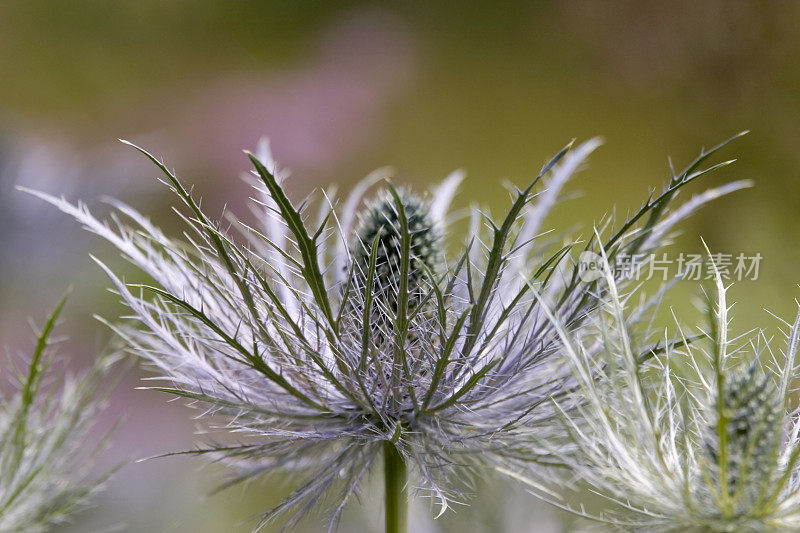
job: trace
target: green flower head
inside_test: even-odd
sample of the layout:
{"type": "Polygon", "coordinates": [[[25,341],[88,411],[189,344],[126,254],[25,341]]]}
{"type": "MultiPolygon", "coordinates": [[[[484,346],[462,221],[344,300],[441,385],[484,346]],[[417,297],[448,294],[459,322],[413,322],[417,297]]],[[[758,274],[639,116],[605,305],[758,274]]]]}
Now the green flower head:
{"type": "Polygon", "coordinates": [[[373,201],[369,203],[361,214],[352,246],[356,276],[366,285],[373,248],[375,253],[375,263],[373,291],[394,314],[398,308],[398,291],[401,281],[403,265],[403,235],[407,235],[408,259],[407,287],[410,307],[415,307],[429,290],[432,282],[445,268],[442,234],[431,216],[429,202],[404,187],[393,191],[383,189],[373,201]]]}

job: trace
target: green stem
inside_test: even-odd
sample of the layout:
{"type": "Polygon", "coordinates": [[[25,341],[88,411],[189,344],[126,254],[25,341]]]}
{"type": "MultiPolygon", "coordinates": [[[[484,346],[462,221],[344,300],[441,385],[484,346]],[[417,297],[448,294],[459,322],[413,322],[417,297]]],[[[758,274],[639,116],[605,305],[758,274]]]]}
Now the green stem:
{"type": "Polygon", "coordinates": [[[393,443],[385,440],[383,445],[384,459],[385,497],[386,516],[385,525],[385,533],[407,533],[407,514],[408,498],[406,485],[407,479],[407,471],[405,461],[393,443]]]}

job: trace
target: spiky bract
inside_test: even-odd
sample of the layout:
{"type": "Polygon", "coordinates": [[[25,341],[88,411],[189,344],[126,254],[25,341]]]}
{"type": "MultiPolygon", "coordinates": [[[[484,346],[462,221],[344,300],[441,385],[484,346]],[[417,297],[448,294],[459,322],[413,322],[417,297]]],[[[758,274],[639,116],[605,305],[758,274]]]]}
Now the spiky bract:
{"type": "MultiPolygon", "coordinates": [[[[573,243],[539,235],[544,217],[557,202],[561,188],[599,143],[595,139],[555,156],[528,187],[513,191],[511,208],[497,223],[475,208],[467,243],[445,263],[440,237],[452,244],[445,215],[461,177],[457,172],[441,184],[427,201],[391,187],[364,211],[357,231],[354,214],[373,177],[358,185],[342,206],[323,201],[318,216],[294,207],[281,186],[282,177],[267,151],[250,158],[256,170],[258,226],[241,225],[250,245],[245,246],[208,217],[176,177],[149,153],[190,213],[185,241],[172,240],[134,210],[117,202],[117,211],[130,221],[99,222],[84,206],[41,195],[109,241],[154,280],[152,286],[129,286],[106,267],[117,290],[143,327],[117,328],[134,352],[152,363],[169,384],[161,389],[192,400],[244,440],[237,446],[211,445],[194,453],[211,455],[236,467],[231,483],[282,470],[301,474],[301,486],[280,505],[264,515],[260,525],[286,510],[291,525],[326,494],[334,501],[332,524],[389,442],[407,464],[413,485],[431,493],[445,507],[458,493],[465,467],[559,461],[559,454],[531,443],[531,434],[553,443],[563,435],[551,399],[567,397],[575,386],[554,326],[545,318],[543,301],[569,328],[578,329],[597,310],[597,284],[581,282],[578,267],[567,262],[573,243]],[[547,187],[533,192],[543,179],[547,187]]],[[[696,196],[674,211],[667,207],[680,189],[707,171],[699,167],[712,152],[705,152],[602,243],[615,254],[645,253],[662,245],[674,224],[711,199],[744,185],[737,183],[696,196]]],[[[592,238],[583,248],[598,250],[598,242],[592,238]]]]}
{"type": "Polygon", "coordinates": [[[43,328],[37,340],[36,348],[25,369],[17,374],[20,380],[17,392],[9,396],[0,395],[0,531],[11,533],[31,533],[47,531],[55,525],[64,523],[76,512],[86,507],[90,497],[100,486],[107,476],[93,478],[90,472],[94,455],[104,444],[103,438],[93,444],[89,432],[103,404],[97,390],[111,360],[103,357],[92,372],[79,379],[67,377],[53,381],[50,369],[54,356],[47,343],[63,304],[63,300],[43,328]]]}

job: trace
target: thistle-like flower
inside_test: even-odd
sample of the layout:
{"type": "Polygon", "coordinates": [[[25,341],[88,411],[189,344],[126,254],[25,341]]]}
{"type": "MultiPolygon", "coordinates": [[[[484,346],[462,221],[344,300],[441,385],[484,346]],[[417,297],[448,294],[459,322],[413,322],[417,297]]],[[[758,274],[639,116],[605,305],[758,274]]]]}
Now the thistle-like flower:
{"type": "MultiPolygon", "coordinates": [[[[637,338],[626,321],[628,297],[621,295],[613,278],[606,273],[605,317],[596,324],[596,333],[577,336],[558,324],[564,348],[587,401],[563,417],[577,449],[567,457],[567,465],[587,486],[610,503],[611,509],[598,513],[570,509],[582,516],[633,531],[701,531],[728,532],[797,531],[800,527],[800,415],[795,401],[800,315],[788,328],[786,348],[781,357],[773,354],[762,332],[729,339],[729,308],[726,302],[726,290],[717,271],[715,301],[709,301],[711,327],[694,338],[681,334],[645,359],[635,349],[637,338]],[[597,357],[589,347],[600,337],[604,349],[597,357]]],[[[505,470],[509,474],[531,484],[533,493],[564,508],[567,504],[548,487],[543,478],[505,470]]]]}
{"type": "MultiPolygon", "coordinates": [[[[532,461],[551,462],[559,459],[529,445],[531,431],[543,438],[561,430],[549,398],[568,394],[576,386],[563,357],[556,329],[545,319],[543,301],[571,328],[578,328],[596,309],[595,283],[582,283],[578,266],[566,262],[573,245],[539,234],[545,216],[558,199],[561,188],[599,143],[595,139],[572,149],[566,148],[550,161],[528,187],[513,192],[512,206],[499,224],[475,209],[466,247],[448,261],[448,207],[462,177],[456,172],[426,197],[389,185],[359,211],[363,196],[380,178],[379,172],[358,185],[340,208],[328,195],[315,219],[307,203],[296,209],[280,186],[285,177],[266,150],[252,156],[259,228],[239,222],[244,238],[231,235],[208,217],[175,175],[146,151],[190,212],[184,241],[170,239],[132,208],[114,203],[128,225],[115,216],[109,224],[94,218],[85,207],[37,193],[107,240],[154,280],[154,286],[129,286],[104,265],[117,290],[142,328],[116,328],[134,352],[153,364],[169,384],[160,389],[192,400],[244,441],[235,445],[216,444],[186,453],[207,454],[236,467],[230,484],[284,470],[303,476],[298,489],[261,518],[258,529],[281,512],[290,526],[326,495],[333,503],[331,526],[381,454],[385,466],[387,532],[404,530],[408,479],[440,501],[442,512],[459,493],[454,472],[463,468],[532,461]],[[534,188],[545,179],[547,188],[535,195],[534,188]],[[542,301],[534,297],[530,285],[536,286],[542,301]],[[533,270],[525,280],[520,269],[533,270]]],[[[707,171],[699,167],[717,149],[704,153],[622,225],[603,246],[617,254],[643,253],[661,247],[674,224],[714,197],[745,186],[742,181],[698,195],[672,212],[668,206],[680,189],[707,171]]],[[[583,248],[600,250],[593,238],[583,248]]]]}
{"type": "Polygon", "coordinates": [[[15,372],[19,379],[19,388],[14,394],[0,395],[0,532],[27,533],[48,531],[52,525],[64,523],[73,514],[87,506],[90,497],[108,477],[94,478],[90,474],[91,461],[104,442],[92,446],[87,439],[88,432],[102,406],[98,391],[110,359],[102,359],[91,373],[77,379],[69,377],[48,383],[50,376],[49,367],[55,357],[47,343],[64,302],[63,300],[51,315],[38,337],[35,350],[25,372],[15,372]]]}

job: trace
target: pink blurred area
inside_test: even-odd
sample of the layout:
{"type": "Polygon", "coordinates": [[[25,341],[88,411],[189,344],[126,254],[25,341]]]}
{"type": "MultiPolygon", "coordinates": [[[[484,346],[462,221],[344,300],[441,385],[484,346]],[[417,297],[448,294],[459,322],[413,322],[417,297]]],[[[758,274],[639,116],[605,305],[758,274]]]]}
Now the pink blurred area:
{"type": "Polygon", "coordinates": [[[270,138],[273,152],[282,165],[297,171],[297,175],[331,178],[341,166],[375,144],[384,130],[387,108],[409,84],[415,67],[413,42],[398,19],[380,11],[352,13],[324,32],[311,55],[285,71],[257,77],[245,75],[214,81],[198,90],[175,114],[182,126],[181,139],[192,139],[187,157],[192,157],[199,151],[207,154],[212,168],[220,172],[229,172],[242,167],[241,147],[254,147],[259,138],[266,135],[270,138]]]}

